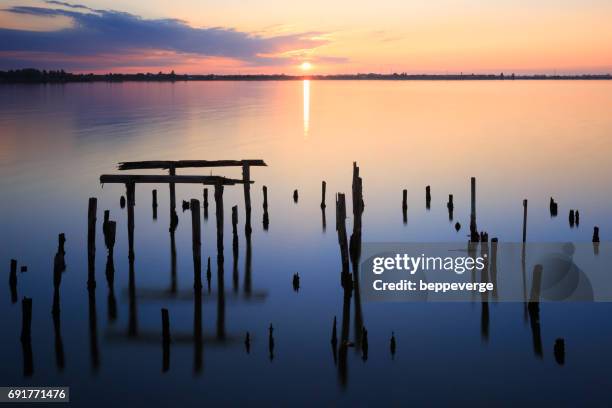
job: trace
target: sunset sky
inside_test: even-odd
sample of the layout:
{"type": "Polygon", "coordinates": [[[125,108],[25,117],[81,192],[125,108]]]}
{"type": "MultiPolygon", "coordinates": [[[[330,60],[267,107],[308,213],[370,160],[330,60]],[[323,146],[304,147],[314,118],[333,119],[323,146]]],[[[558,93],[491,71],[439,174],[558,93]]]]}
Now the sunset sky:
{"type": "Polygon", "coordinates": [[[178,73],[304,73],[326,74],[367,72],[450,73],[514,72],[519,73],[612,73],[612,2],[608,0],[474,1],[440,0],[431,2],[403,0],[381,0],[374,2],[335,0],[286,1],[276,0],[150,0],[134,1],[82,0],[77,3],[34,0],[2,0],[0,4],[0,69],[31,67],[79,72],[152,72],[174,70],[178,73]]]}

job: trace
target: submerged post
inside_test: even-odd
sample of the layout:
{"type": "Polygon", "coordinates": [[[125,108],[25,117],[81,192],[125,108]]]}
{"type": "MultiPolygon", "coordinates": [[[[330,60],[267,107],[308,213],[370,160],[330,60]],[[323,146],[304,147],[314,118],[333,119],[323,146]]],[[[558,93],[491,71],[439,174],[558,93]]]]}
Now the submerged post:
{"type": "Polygon", "coordinates": [[[431,205],[431,189],[429,185],[427,186],[426,187],[426,209],[429,210],[431,205]]]}
{"type": "Polygon", "coordinates": [[[126,191],[128,210],[127,208],[128,222],[128,242],[129,250],[128,257],[130,261],[133,261],[135,257],[134,252],[134,217],[135,195],[135,182],[127,182],[126,185],[126,191]]]}

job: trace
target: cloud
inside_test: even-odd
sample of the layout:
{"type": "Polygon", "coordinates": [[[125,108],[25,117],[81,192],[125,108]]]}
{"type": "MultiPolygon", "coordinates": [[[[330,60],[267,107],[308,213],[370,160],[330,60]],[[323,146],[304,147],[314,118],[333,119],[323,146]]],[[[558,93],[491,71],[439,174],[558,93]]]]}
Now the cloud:
{"type": "Polygon", "coordinates": [[[267,36],[240,31],[231,28],[219,27],[195,28],[178,19],[146,19],[136,15],[119,11],[93,9],[83,5],[51,0],[47,1],[48,7],[14,6],[3,11],[12,13],[40,17],[67,17],[73,23],[68,27],[52,31],[35,31],[0,28],[0,65],[15,65],[19,60],[32,62],[49,60],[49,55],[53,55],[54,64],[61,63],[63,58],[69,66],[80,66],[74,61],[89,61],[96,56],[106,59],[106,64],[113,67],[112,58],[116,57],[124,63],[131,56],[138,58],[144,53],[162,52],[166,60],[168,54],[179,60],[182,54],[191,58],[220,58],[237,60],[248,66],[259,65],[278,65],[279,60],[292,61],[291,56],[283,59],[282,55],[302,50],[312,50],[330,42],[323,32],[306,32],[267,36]]]}

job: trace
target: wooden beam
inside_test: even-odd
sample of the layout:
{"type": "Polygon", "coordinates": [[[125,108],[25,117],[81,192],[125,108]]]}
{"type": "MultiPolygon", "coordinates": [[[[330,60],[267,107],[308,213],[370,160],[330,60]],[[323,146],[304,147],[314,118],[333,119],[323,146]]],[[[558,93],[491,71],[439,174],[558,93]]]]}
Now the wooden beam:
{"type": "Polygon", "coordinates": [[[228,167],[241,167],[245,165],[252,166],[268,166],[263,160],[254,159],[252,160],[187,160],[169,161],[159,160],[145,161],[123,162],[119,163],[118,168],[120,170],[151,169],[168,169],[172,167],[177,168],[228,167]]]}
{"type": "Polygon", "coordinates": [[[244,180],[232,179],[219,176],[209,176],[187,175],[172,176],[160,175],[123,175],[108,174],[100,176],[100,183],[119,183],[123,184],[130,183],[183,183],[183,184],[187,183],[209,185],[214,185],[218,184],[223,185],[228,185],[243,184],[244,180]]]}

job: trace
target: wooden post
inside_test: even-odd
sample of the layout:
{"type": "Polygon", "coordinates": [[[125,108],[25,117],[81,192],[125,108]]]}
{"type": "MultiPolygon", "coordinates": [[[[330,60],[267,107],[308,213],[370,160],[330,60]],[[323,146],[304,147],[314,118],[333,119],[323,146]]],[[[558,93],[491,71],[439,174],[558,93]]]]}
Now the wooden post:
{"type": "Polygon", "coordinates": [[[89,198],[88,215],[88,278],[87,285],[90,290],[95,288],[96,284],[95,279],[95,254],[96,250],[95,246],[96,232],[96,224],[97,202],[97,198],[91,197],[93,198],[89,198]]]}
{"type": "Polygon", "coordinates": [[[576,210],[575,213],[575,222],[576,226],[579,226],[580,220],[580,215],[579,210],[576,210]]]}
{"type": "Polygon", "coordinates": [[[573,227],[575,223],[575,215],[574,210],[570,210],[569,213],[569,223],[571,227],[573,227]]]}
{"type": "Polygon", "coordinates": [[[200,202],[196,199],[191,199],[190,205],[192,220],[192,245],[194,268],[194,289],[198,290],[202,288],[201,275],[201,233],[200,210],[200,202]]]}
{"type": "Polygon", "coordinates": [[[208,204],[209,206],[208,197],[208,188],[204,188],[203,193],[203,200],[204,214],[204,218],[205,220],[208,219],[208,204]]]}
{"type": "Polygon", "coordinates": [[[426,209],[430,210],[431,200],[431,189],[429,185],[427,186],[426,187],[426,209]]]}
{"type": "Polygon", "coordinates": [[[524,198],[523,203],[523,210],[524,208],[523,215],[523,223],[522,242],[524,243],[526,242],[527,226],[527,218],[528,204],[528,200],[524,198]]]}
{"type": "Polygon", "coordinates": [[[408,209],[407,200],[407,189],[403,189],[402,194],[402,208],[403,224],[407,224],[407,207],[408,209]]]}
{"type": "Polygon", "coordinates": [[[32,309],[32,299],[25,297],[22,300],[22,329],[20,338],[22,343],[30,343],[31,339],[31,331],[32,309]]]}
{"type": "Polygon", "coordinates": [[[298,191],[296,188],[293,193],[293,197],[294,203],[297,203],[298,201],[299,196],[298,191]]]}
{"type": "Polygon", "coordinates": [[[326,181],[322,181],[322,197],[320,206],[322,209],[326,208],[325,197],[326,199],[326,181]]]}
{"type": "Polygon", "coordinates": [[[88,211],[88,254],[91,255],[93,254],[95,257],[95,241],[96,223],[97,201],[98,200],[94,197],[89,198],[88,211]]]}
{"type": "Polygon", "coordinates": [[[600,242],[599,233],[599,227],[595,226],[593,232],[592,242],[594,243],[598,243],[600,242]]]}
{"type": "Polygon", "coordinates": [[[135,182],[131,182],[126,184],[127,207],[128,223],[128,246],[129,248],[128,257],[131,262],[135,259],[134,248],[134,217],[135,195],[135,182]]]}
{"type": "Polygon", "coordinates": [[[470,223],[470,242],[478,242],[478,237],[479,235],[477,230],[476,213],[476,177],[471,177],[470,181],[471,185],[471,200],[470,223]]]}
{"type": "MultiPolygon", "coordinates": [[[[221,184],[215,184],[214,189],[214,194],[216,209],[217,236],[217,250],[218,256],[222,261],[223,257],[223,247],[224,249],[223,240],[223,194],[224,186],[221,184]]],[[[250,218],[250,191],[249,194],[249,206],[248,215],[250,218]]],[[[246,190],[245,192],[245,199],[246,197],[246,190]]]]}
{"type": "Polygon", "coordinates": [[[157,198],[157,191],[158,190],[154,189],[152,191],[152,201],[153,219],[156,220],[157,218],[157,209],[158,205],[157,198]]]}
{"type": "Polygon", "coordinates": [[[239,246],[238,235],[237,231],[238,217],[238,206],[236,205],[232,207],[232,221],[233,243],[233,249],[234,257],[237,258],[239,246]]]}
{"type": "MultiPolygon", "coordinates": [[[[242,171],[244,184],[243,184],[245,204],[245,235],[250,236],[252,231],[251,224],[251,209],[250,186],[250,165],[242,165],[242,171]]],[[[215,189],[217,188],[215,185],[215,189]]]]}
{"type": "MultiPolygon", "coordinates": [[[[178,223],[178,217],[176,213],[176,202],[175,187],[175,183],[171,182],[169,183],[170,203],[170,229],[175,230],[178,223]]],[[[176,176],[176,171],[174,166],[170,166],[168,170],[170,176],[176,176]]]]}
{"type": "Polygon", "coordinates": [[[476,178],[472,176],[470,181],[471,183],[471,214],[475,219],[476,213],[476,178]]]}
{"type": "Polygon", "coordinates": [[[343,287],[348,284],[350,279],[349,264],[349,255],[345,222],[346,218],[346,210],[345,195],[342,193],[338,193],[336,200],[336,228],[338,235],[338,239],[340,248],[342,268],[341,275],[341,282],[343,287]]]}
{"type": "Polygon", "coordinates": [[[262,223],[263,225],[264,230],[266,231],[268,230],[269,222],[268,206],[267,195],[267,186],[263,186],[263,200],[264,198],[263,205],[263,210],[264,210],[262,223]]]}

